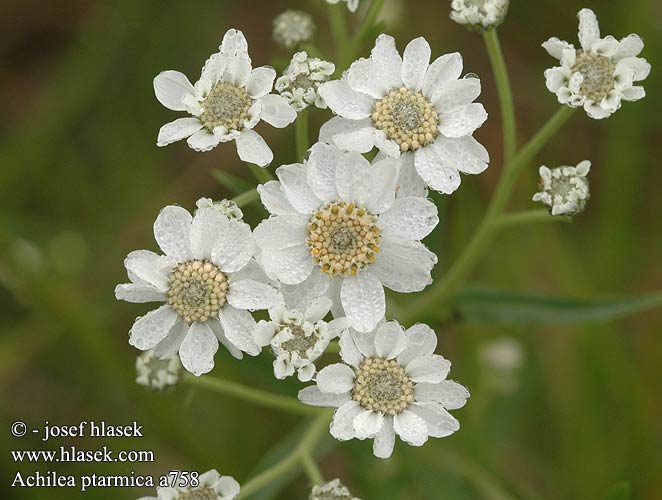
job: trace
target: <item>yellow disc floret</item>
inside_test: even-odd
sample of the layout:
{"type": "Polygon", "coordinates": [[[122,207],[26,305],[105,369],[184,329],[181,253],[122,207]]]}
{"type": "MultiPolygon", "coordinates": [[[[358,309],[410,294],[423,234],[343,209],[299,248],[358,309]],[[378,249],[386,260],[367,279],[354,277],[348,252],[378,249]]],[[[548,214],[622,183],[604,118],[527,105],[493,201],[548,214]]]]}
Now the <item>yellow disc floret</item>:
{"type": "Polygon", "coordinates": [[[409,407],[414,400],[414,385],[403,367],[398,364],[396,360],[389,360],[381,358],[366,358],[356,370],[352,399],[368,410],[377,411],[393,416],[400,413],[409,407]]]}
{"type": "Polygon", "coordinates": [[[170,277],[169,288],[167,292],[167,302],[187,323],[204,322],[215,316],[226,301],[228,290],[228,282],[227,278],[216,265],[204,260],[193,260],[179,264],[172,273],[170,277]]]}
{"type": "Polygon", "coordinates": [[[244,89],[224,82],[219,82],[212,89],[202,103],[203,111],[199,118],[206,128],[211,131],[220,126],[228,130],[242,130],[253,102],[244,89]]]}

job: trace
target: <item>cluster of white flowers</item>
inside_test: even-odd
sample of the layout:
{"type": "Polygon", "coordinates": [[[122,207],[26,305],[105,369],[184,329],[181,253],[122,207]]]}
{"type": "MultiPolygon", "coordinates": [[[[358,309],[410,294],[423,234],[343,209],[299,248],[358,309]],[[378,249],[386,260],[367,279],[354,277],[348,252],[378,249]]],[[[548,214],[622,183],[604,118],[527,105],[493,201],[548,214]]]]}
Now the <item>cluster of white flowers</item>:
{"type": "Polygon", "coordinates": [[[301,111],[312,105],[322,109],[327,107],[318,92],[319,86],[328,80],[335,70],[335,64],[316,58],[310,57],[303,51],[294,54],[288,67],[282,76],[276,82],[275,88],[282,96],[286,98],[296,111],[301,111]]]}
{"type": "Polygon", "coordinates": [[[138,500],[233,500],[240,494],[240,485],[235,479],[229,476],[221,476],[217,471],[213,469],[201,475],[198,479],[198,486],[176,487],[161,487],[157,488],[157,497],[143,497],[138,500]]]}
{"type": "Polygon", "coordinates": [[[497,27],[504,21],[509,7],[510,0],[452,0],[451,5],[451,12],[450,16],[453,21],[466,26],[470,29],[481,30],[485,30],[497,27]]]}
{"type": "Polygon", "coordinates": [[[276,17],[273,22],[273,39],[277,44],[285,49],[292,49],[312,40],[315,32],[315,25],[312,17],[306,12],[295,10],[287,10],[276,17]]]}
{"type": "Polygon", "coordinates": [[[361,500],[352,495],[347,487],[342,484],[339,479],[335,479],[323,485],[314,485],[309,496],[309,500],[361,500]]]}
{"type": "Polygon", "coordinates": [[[163,390],[178,383],[181,377],[182,366],[178,356],[174,355],[168,358],[159,359],[151,349],[140,354],[136,360],[136,373],[137,371],[136,383],[157,390],[163,390]]]}
{"type": "Polygon", "coordinates": [[[583,211],[590,194],[587,176],[591,165],[590,161],[585,160],[579,163],[576,167],[566,166],[559,167],[551,170],[545,166],[541,166],[539,170],[541,191],[533,195],[533,201],[543,203],[548,206],[552,215],[575,215],[583,211]]]}

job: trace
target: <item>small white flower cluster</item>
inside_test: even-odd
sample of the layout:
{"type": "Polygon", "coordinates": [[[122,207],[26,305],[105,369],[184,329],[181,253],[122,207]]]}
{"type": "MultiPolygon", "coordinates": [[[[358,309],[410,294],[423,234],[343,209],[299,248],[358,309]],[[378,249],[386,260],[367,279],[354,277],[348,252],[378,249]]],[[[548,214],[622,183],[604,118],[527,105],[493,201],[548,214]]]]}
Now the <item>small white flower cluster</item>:
{"type": "Polygon", "coordinates": [[[309,500],[361,500],[353,496],[348,489],[341,483],[339,479],[335,479],[323,485],[314,485],[309,496],[309,500]]]}
{"type": "Polygon", "coordinates": [[[156,356],[153,350],[149,350],[140,354],[136,360],[136,373],[137,371],[136,383],[157,390],[163,390],[169,387],[174,386],[180,381],[182,372],[182,366],[178,356],[174,355],[168,358],[160,359],[156,356]]]}
{"type": "Polygon", "coordinates": [[[196,202],[196,206],[198,209],[209,208],[214,208],[219,211],[230,219],[243,219],[243,212],[234,201],[225,199],[218,201],[214,201],[209,198],[201,198],[196,202]]]}
{"type": "Polygon", "coordinates": [[[322,109],[327,107],[318,92],[319,86],[328,80],[335,70],[335,64],[316,58],[310,57],[303,51],[294,54],[288,67],[284,73],[276,82],[275,88],[292,106],[298,113],[312,105],[322,109]]]}
{"type": "Polygon", "coordinates": [[[143,497],[138,500],[233,500],[240,494],[240,485],[235,479],[229,476],[222,476],[215,470],[213,469],[199,476],[199,486],[175,487],[161,487],[157,488],[157,497],[143,497]]]}
{"type": "Polygon", "coordinates": [[[357,11],[359,4],[360,0],[326,0],[327,3],[332,4],[337,4],[340,2],[345,2],[347,3],[347,7],[349,11],[353,13],[357,11]]]}
{"type": "Polygon", "coordinates": [[[502,24],[508,11],[510,0],[452,0],[451,5],[451,19],[459,24],[464,25],[473,30],[485,30],[494,28],[502,24]]]}
{"type": "Polygon", "coordinates": [[[275,18],[273,22],[273,40],[280,46],[285,49],[292,49],[312,40],[316,28],[312,17],[306,12],[295,10],[287,10],[275,18]]]}
{"type": "Polygon", "coordinates": [[[539,170],[541,191],[533,195],[533,201],[543,203],[549,207],[551,215],[555,216],[560,215],[572,216],[582,212],[590,195],[587,176],[591,165],[590,161],[582,161],[576,167],[566,166],[551,169],[542,165],[539,170]]]}

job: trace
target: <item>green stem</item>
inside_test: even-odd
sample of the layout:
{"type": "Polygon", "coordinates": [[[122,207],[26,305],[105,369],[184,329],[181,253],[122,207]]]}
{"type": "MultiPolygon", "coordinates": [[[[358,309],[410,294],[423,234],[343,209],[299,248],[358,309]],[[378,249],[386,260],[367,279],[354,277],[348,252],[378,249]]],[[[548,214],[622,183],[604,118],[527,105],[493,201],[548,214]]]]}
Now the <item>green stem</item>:
{"type": "Polygon", "coordinates": [[[302,453],[301,457],[301,464],[312,485],[322,485],[324,482],[324,478],[317,464],[313,458],[310,453],[302,453]]]}
{"type": "Polygon", "coordinates": [[[299,464],[301,464],[304,456],[311,454],[324,433],[328,428],[329,423],[332,413],[331,411],[322,411],[310,424],[304,433],[300,442],[294,450],[279,462],[247,482],[242,487],[238,499],[246,498],[256,493],[281,476],[287,473],[299,464]]]}
{"type": "Polygon", "coordinates": [[[267,167],[261,167],[252,163],[248,163],[247,165],[255,177],[257,181],[263,184],[269,181],[274,179],[273,175],[269,171],[267,167]]]}
{"type": "Polygon", "coordinates": [[[491,29],[482,33],[493,71],[501,109],[504,155],[504,165],[507,165],[515,154],[517,146],[517,136],[516,121],[513,98],[508,72],[496,29],[491,29]]]}
{"type": "Polygon", "coordinates": [[[271,393],[226,380],[208,376],[198,377],[186,374],[183,380],[187,383],[193,386],[201,387],[212,390],[221,394],[230,396],[259,405],[301,415],[317,415],[321,412],[313,407],[307,406],[301,403],[296,399],[271,393]]]}
{"type": "Polygon", "coordinates": [[[302,162],[305,154],[309,146],[309,111],[306,109],[299,113],[298,117],[295,123],[296,149],[297,161],[302,162]]]}
{"type": "Polygon", "coordinates": [[[352,61],[357,54],[356,53],[360,48],[375,25],[378,17],[384,5],[384,0],[372,0],[372,1],[361,23],[353,40],[352,47],[352,61]]]}
{"type": "Polygon", "coordinates": [[[495,219],[494,223],[496,228],[499,230],[506,229],[515,226],[538,223],[572,222],[572,217],[566,216],[552,216],[547,209],[533,209],[531,210],[522,211],[502,215],[495,219]]]}
{"type": "Polygon", "coordinates": [[[232,199],[240,208],[251,203],[259,199],[259,194],[256,189],[252,189],[236,196],[232,199]]]}
{"type": "Polygon", "coordinates": [[[446,274],[444,279],[440,281],[426,293],[415,303],[405,311],[403,319],[405,323],[417,319],[428,311],[439,307],[460,284],[466,279],[489,244],[495,228],[495,222],[507,205],[520,172],[572,115],[574,110],[563,105],[503,170],[500,179],[485,216],[466,247],[446,274]]]}
{"type": "Polygon", "coordinates": [[[347,66],[348,57],[350,57],[350,38],[346,16],[346,8],[343,2],[339,4],[328,4],[330,27],[334,42],[336,57],[336,75],[339,75],[347,66]]]}

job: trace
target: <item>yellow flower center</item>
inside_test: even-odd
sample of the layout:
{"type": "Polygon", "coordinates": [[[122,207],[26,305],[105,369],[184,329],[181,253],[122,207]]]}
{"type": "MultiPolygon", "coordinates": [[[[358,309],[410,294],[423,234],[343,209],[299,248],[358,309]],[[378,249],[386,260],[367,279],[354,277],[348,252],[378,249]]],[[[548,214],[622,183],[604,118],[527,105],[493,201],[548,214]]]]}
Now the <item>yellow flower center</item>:
{"type": "Polygon", "coordinates": [[[597,54],[587,53],[580,51],[577,56],[575,63],[570,70],[574,73],[578,72],[582,75],[583,79],[580,89],[580,93],[584,96],[594,101],[600,101],[605,98],[614,87],[614,74],[616,67],[610,58],[597,54]]]}
{"type": "Polygon", "coordinates": [[[368,410],[378,411],[388,415],[396,415],[407,409],[414,400],[414,384],[406,373],[404,368],[398,364],[396,360],[390,360],[379,358],[366,358],[356,370],[352,399],[368,410]]]}
{"type": "Polygon", "coordinates": [[[203,113],[199,116],[200,120],[209,131],[213,131],[214,128],[221,126],[229,130],[242,130],[244,127],[244,122],[248,117],[248,112],[253,103],[253,99],[250,98],[244,89],[224,82],[219,82],[212,89],[202,103],[203,113]]]}
{"type": "Polygon", "coordinates": [[[188,323],[207,321],[217,314],[226,301],[228,290],[228,280],[218,267],[208,261],[200,260],[194,260],[179,264],[171,274],[169,286],[167,293],[167,303],[188,323]]]}

